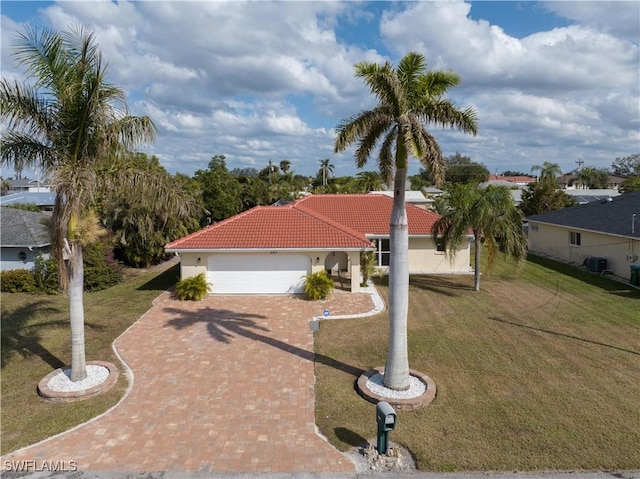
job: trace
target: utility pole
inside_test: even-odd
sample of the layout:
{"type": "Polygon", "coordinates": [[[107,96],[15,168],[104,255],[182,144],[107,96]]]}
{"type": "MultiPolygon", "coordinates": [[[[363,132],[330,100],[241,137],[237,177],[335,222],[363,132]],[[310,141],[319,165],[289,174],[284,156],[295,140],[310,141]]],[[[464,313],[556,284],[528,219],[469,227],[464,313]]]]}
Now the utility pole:
{"type": "Polygon", "coordinates": [[[584,161],[579,158],[576,162],[578,165],[578,170],[579,172],[581,168],[584,163],[584,161]]]}

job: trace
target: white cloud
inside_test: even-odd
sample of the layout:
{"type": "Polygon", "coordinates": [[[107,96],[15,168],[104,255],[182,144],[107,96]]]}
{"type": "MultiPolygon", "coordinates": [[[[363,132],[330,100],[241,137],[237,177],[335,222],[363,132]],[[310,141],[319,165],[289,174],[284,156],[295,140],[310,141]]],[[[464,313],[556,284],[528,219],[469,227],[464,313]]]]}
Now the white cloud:
{"type": "MultiPolygon", "coordinates": [[[[374,99],[353,72],[353,64],[362,61],[382,62],[386,59],[373,43],[345,44],[336,33],[338,23],[368,30],[393,53],[393,62],[409,50],[424,52],[431,67],[450,68],[461,74],[462,84],[449,94],[461,106],[473,106],[478,111],[480,131],[477,137],[433,129],[446,155],[459,151],[500,170],[520,168],[527,172],[530,165],[548,160],[570,165],[579,157],[606,167],[617,156],[625,156],[640,150],[638,101],[640,80],[638,37],[637,1],[605,5],[601,2],[549,2],[546,9],[576,22],[572,26],[539,32],[520,39],[509,36],[501,26],[469,18],[470,5],[459,0],[447,2],[385,3],[383,17],[374,17],[371,4],[344,2],[145,2],[61,2],[42,9],[43,20],[60,31],[74,24],[91,24],[109,65],[109,81],[126,89],[133,114],[150,116],[160,128],[160,136],[149,152],[157,155],[169,170],[190,173],[205,166],[212,155],[226,154],[229,166],[264,166],[266,161],[288,159],[299,173],[314,174],[320,159],[331,157],[339,175],[356,173],[351,153],[333,154],[333,129],[342,119],[374,104],[374,99]]],[[[12,33],[21,26],[2,16],[2,73],[5,78],[13,75],[7,55],[12,33]]]]}
{"type": "Polygon", "coordinates": [[[626,40],[637,45],[640,39],[640,3],[636,1],[582,1],[578,2],[560,1],[545,2],[546,8],[558,15],[572,20],[626,40]]]}

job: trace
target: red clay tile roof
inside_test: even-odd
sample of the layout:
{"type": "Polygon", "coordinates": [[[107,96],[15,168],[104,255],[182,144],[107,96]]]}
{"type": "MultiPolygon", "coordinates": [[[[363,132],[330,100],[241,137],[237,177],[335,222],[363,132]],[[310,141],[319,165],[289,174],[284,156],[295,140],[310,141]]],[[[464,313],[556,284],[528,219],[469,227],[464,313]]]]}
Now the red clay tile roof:
{"type": "Polygon", "coordinates": [[[215,224],[168,244],[165,248],[169,250],[196,249],[304,249],[319,248],[365,249],[373,247],[372,243],[361,233],[348,228],[305,208],[291,204],[283,206],[259,206],[215,224]]]}
{"type": "MultiPolygon", "coordinates": [[[[330,218],[338,223],[348,226],[356,231],[360,231],[368,235],[388,235],[393,199],[385,195],[355,194],[326,194],[324,195],[311,195],[297,201],[296,204],[307,208],[330,218]]],[[[410,204],[406,204],[410,235],[431,235],[434,224],[441,217],[437,213],[422,209],[410,204]]]]}
{"type": "MultiPolygon", "coordinates": [[[[374,247],[365,235],[389,235],[389,223],[393,200],[385,195],[347,194],[343,195],[311,195],[288,205],[256,207],[168,244],[165,248],[169,250],[234,249],[303,249],[320,248],[364,249],[374,247]]],[[[438,214],[406,204],[410,235],[430,235],[438,214]]]]}

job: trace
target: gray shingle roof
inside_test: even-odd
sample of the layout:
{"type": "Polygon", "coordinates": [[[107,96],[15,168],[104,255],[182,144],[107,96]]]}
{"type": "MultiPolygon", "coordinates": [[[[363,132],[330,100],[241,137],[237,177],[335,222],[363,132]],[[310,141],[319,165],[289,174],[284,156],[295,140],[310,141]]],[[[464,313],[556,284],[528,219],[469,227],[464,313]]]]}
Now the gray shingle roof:
{"type": "Polygon", "coordinates": [[[626,194],[598,202],[593,202],[546,213],[529,216],[526,220],[610,234],[635,238],[640,238],[640,191],[626,194]]]}
{"type": "Polygon", "coordinates": [[[47,228],[43,223],[43,219],[47,219],[51,217],[50,213],[44,213],[28,211],[11,208],[0,208],[0,244],[4,247],[12,246],[33,247],[42,247],[50,244],[50,236],[47,228]]]}

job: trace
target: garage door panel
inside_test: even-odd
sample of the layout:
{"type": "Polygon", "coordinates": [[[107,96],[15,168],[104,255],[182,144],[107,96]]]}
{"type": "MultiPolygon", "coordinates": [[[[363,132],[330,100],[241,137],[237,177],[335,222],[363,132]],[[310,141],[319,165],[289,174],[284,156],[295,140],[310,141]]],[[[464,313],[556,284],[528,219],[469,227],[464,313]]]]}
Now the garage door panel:
{"type": "Polygon", "coordinates": [[[213,286],[213,293],[238,294],[272,294],[295,293],[303,292],[304,282],[303,276],[310,272],[310,258],[305,255],[294,255],[276,254],[254,255],[221,254],[210,256],[208,267],[208,280],[213,286]]]}

